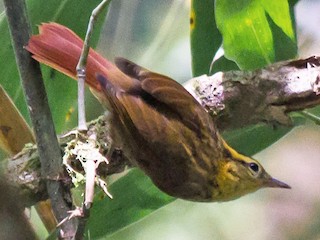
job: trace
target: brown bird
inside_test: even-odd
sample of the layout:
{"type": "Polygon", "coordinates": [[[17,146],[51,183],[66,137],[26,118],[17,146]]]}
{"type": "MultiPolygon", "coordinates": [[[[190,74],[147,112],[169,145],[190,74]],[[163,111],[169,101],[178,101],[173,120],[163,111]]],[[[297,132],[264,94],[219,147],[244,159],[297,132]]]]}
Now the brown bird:
{"type": "MultiPolygon", "coordinates": [[[[151,72],[123,58],[117,58],[114,65],[91,49],[87,64],[87,76],[86,81],[100,101],[112,112],[111,122],[114,146],[121,147],[126,155],[149,176],[156,186],[167,194],[175,197],[193,201],[224,201],[231,200],[264,187],[290,188],[288,185],[271,177],[256,160],[238,153],[225,142],[216,128],[214,122],[210,116],[194,98],[177,82],[165,76],[151,72]]],[[[32,37],[26,49],[33,54],[33,58],[54,68],[76,79],[76,67],[83,45],[82,40],[69,29],[56,23],[40,25],[40,34],[32,37]]]]}

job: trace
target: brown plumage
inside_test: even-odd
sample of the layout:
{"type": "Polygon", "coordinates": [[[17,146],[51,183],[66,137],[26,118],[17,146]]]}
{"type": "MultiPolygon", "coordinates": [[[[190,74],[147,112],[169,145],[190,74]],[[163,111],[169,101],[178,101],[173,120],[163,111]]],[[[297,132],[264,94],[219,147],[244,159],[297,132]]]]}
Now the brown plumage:
{"type": "MultiPolygon", "coordinates": [[[[111,123],[113,135],[113,144],[117,147],[121,147],[126,155],[151,178],[154,183],[163,191],[172,196],[194,201],[222,201],[231,200],[264,187],[272,187],[289,188],[288,185],[270,177],[260,164],[255,160],[240,154],[230,147],[226,143],[219,134],[211,117],[202,107],[180,84],[165,76],[151,72],[123,58],[116,59],[116,66],[91,49],[87,63],[87,76],[86,81],[100,101],[111,111],[112,115],[111,123]]],[[[82,40],[70,30],[58,24],[52,23],[40,26],[40,34],[32,37],[26,49],[32,53],[34,58],[40,62],[47,64],[76,79],[76,67],[82,47],[82,40]]]]}
{"type": "Polygon", "coordinates": [[[123,58],[118,58],[115,63],[121,70],[132,78],[132,87],[124,91],[124,90],[111,84],[102,74],[98,78],[104,87],[105,95],[111,105],[113,116],[111,121],[115,134],[115,144],[122,146],[139,167],[145,171],[159,188],[169,194],[177,197],[189,199],[197,195],[200,200],[210,199],[212,194],[211,184],[216,184],[214,178],[216,174],[217,162],[210,159],[216,159],[223,158],[223,147],[211,118],[201,106],[180,84],[169,78],[159,74],[153,73],[123,58]]]}

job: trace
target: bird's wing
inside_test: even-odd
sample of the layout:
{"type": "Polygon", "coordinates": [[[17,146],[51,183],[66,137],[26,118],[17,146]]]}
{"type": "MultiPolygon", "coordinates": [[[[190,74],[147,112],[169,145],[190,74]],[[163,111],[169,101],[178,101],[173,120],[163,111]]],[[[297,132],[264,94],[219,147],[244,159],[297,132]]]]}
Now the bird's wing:
{"type": "MultiPolygon", "coordinates": [[[[160,163],[162,166],[168,164],[180,166],[184,164],[189,164],[184,159],[192,159],[193,157],[190,149],[196,135],[193,131],[188,128],[182,123],[175,119],[169,119],[152,106],[148,104],[138,95],[128,93],[116,88],[105,78],[100,74],[98,78],[113,113],[113,124],[116,124],[117,131],[121,131],[122,133],[121,138],[125,137],[124,141],[135,146],[129,146],[133,149],[140,149],[142,156],[146,150],[150,152],[149,156],[166,159],[167,158],[162,156],[170,156],[171,158],[175,158],[175,162],[168,159],[160,163]]],[[[152,159],[147,159],[149,165],[152,164],[158,164],[157,161],[152,161],[152,159]]],[[[141,159],[135,159],[138,161],[141,159]]],[[[140,165],[145,163],[140,163],[140,165]]]]}
{"type": "Polygon", "coordinates": [[[149,71],[130,61],[123,58],[116,58],[116,65],[126,74],[140,81],[141,83],[141,87],[145,92],[149,94],[159,102],[166,105],[166,109],[171,109],[171,111],[178,115],[180,119],[179,120],[185,124],[189,128],[195,132],[201,137],[204,132],[211,132],[213,135],[216,131],[213,122],[208,114],[187,90],[180,84],[168,77],[149,71]]]}
{"type": "Polygon", "coordinates": [[[187,128],[176,119],[168,119],[167,116],[162,114],[154,107],[145,102],[145,101],[141,96],[142,93],[138,94],[132,94],[121,90],[112,85],[110,81],[101,75],[98,75],[98,79],[106,96],[107,100],[116,119],[121,122],[122,126],[128,135],[139,137],[140,136],[149,143],[156,142],[166,142],[166,140],[160,138],[173,137],[174,134],[183,133],[182,128],[187,128]],[[175,124],[175,127],[171,126],[175,124]]]}

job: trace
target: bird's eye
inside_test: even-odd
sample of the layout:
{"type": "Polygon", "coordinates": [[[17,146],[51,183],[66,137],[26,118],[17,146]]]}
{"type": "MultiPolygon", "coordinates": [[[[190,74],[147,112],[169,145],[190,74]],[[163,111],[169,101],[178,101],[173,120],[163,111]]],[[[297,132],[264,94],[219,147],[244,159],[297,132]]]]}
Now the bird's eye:
{"type": "Polygon", "coordinates": [[[254,172],[257,173],[259,172],[259,168],[258,164],[252,162],[252,163],[249,164],[249,168],[254,172]]]}

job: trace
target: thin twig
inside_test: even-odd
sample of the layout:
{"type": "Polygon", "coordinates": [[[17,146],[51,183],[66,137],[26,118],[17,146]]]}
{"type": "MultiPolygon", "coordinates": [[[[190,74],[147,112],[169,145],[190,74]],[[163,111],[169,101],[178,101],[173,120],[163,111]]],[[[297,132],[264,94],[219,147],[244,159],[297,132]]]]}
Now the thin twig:
{"type": "MultiPolygon", "coordinates": [[[[27,102],[29,111],[36,137],[36,141],[38,148],[41,164],[41,176],[46,179],[46,183],[48,194],[51,200],[53,210],[58,221],[60,221],[65,218],[72,204],[66,200],[70,194],[69,189],[63,186],[61,181],[59,181],[62,170],[62,160],[60,150],[55,131],[41,74],[39,64],[31,58],[29,53],[23,49],[27,44],[30,36],[31,28],[28,19],[25,1],[21,0],[14,1],[10,0],[4,0],[5,7],[14,48],[15,54],[20,76],[27,102]]],[[[75,233],[75,220],[67,222],[61,226],[61,230],[58,237],[65,239],[71,239],[75,233]]]]}
{"type": "MultiPolygon", "coordinates": [[[[99,15],[105,8],[110,2],[110,0],[103,0],[93,11],[90,18],[82,50],[79,61],[76,68],[78,80],[78,130],[87,130],[86,120],[85,113],[85,85],[86,67],[87,59],[89,54],[91,38],[96,20],[99,15]]],[[[90,214],[90,210],[93,200],[94,184],[94,180],[96,172],[94,167],[91,173],[92,176],[91,180],[93,180],[93,184],[89,185],[89,182],[86,182],[86,190],[85,199],[83,205],[83,212],[84,212],[83,216],[79,218],[77,230],[75,237],[75,239],[83,239],[86,223],[88,219],[90,214]],[[90,191],[90,196],[87,195],[90,191]]],[[[88,171],[86,175],[91,175],[88,171]]]]}
{"type": "Polygon", "coordinates": [[[104,10],[107,5],[109,4],[110,0],[103,0],[93,11],[90,18],[83,46],[79,61],[76,68],[78,80],[78,130],[87,130],[86,122],[85,109],[85,83],[86,69],[86,65],[90,47],[90,43],[93,30],[96,19],[100,13],[104,10]]]}

